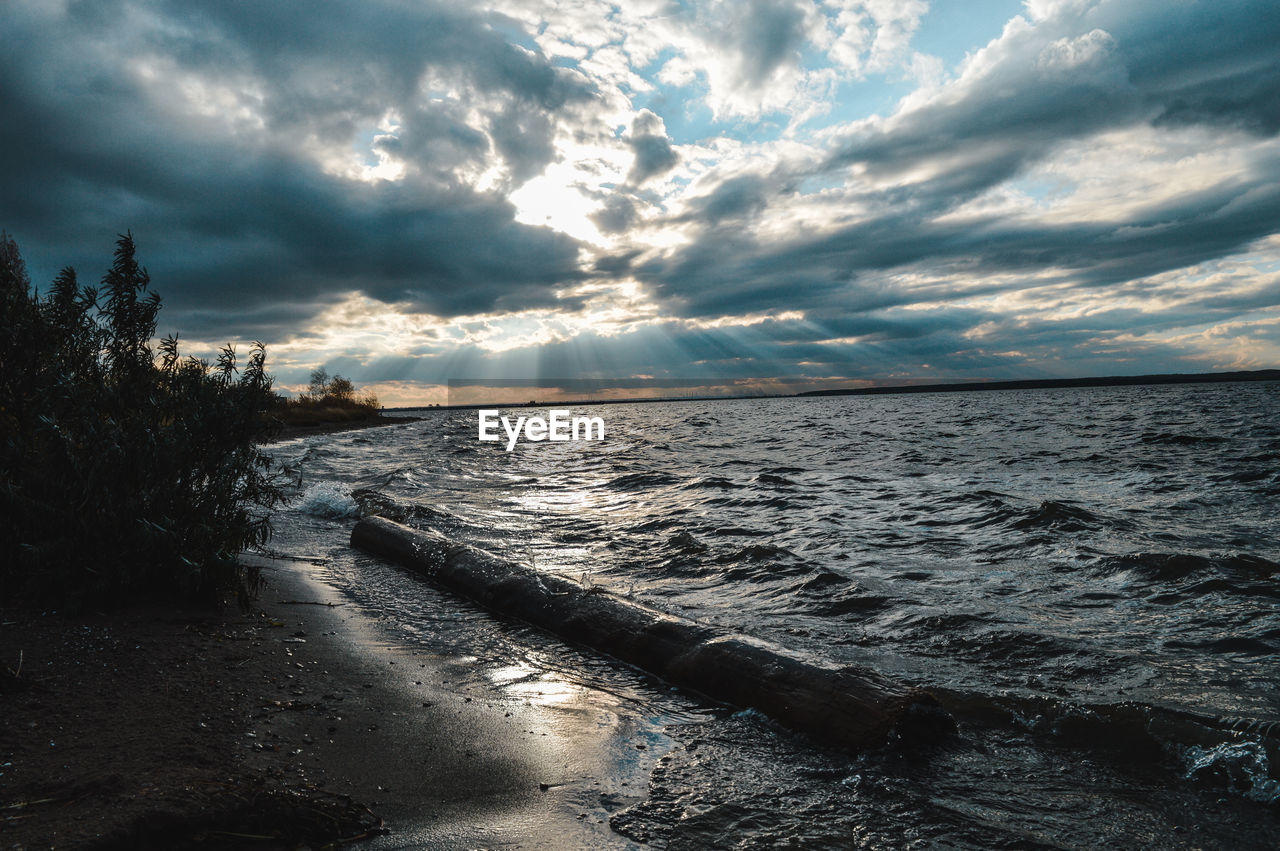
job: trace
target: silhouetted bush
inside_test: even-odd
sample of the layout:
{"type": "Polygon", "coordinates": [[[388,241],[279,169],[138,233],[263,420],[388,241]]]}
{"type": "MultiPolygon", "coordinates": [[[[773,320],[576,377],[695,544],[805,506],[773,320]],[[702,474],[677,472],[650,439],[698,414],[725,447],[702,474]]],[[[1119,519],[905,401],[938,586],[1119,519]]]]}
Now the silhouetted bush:
{"type": "Polygon", "coordinates": [[[381,409],[376,395],[370,392],[357,396],[354,383],[338,374],[330,377],[325,367],[312,370],[308,392],[294,399],[280,399],[276,413],[287,425],[311,425],[334,424],[363,421],[379,417],[381,409]]]}
{"type": "Polygon", "coordinates": [[[273,427],[265,413],[274,401],[262,344],[255,343],[238,379],[235,349],[226,346],[215,364],[179,355],[176,336],[159,343],[159,365],[151,346],[161,301],[138,263],[131,234],[119,237],[113,263],[99,290],[79,286],[72,268],[61,272],[44,298],[33,292],[16,244],[0,233],[0,417],[2,482],[0,486],[0,588],[4,595],[27,593],[65,605],[108,604],[139,596],[187,596],[215,598],[229,592],[248,597],[257,580],[236,562],[238,553],[269,538],[268,511],[283,498],[255,442],[273,427]]]}

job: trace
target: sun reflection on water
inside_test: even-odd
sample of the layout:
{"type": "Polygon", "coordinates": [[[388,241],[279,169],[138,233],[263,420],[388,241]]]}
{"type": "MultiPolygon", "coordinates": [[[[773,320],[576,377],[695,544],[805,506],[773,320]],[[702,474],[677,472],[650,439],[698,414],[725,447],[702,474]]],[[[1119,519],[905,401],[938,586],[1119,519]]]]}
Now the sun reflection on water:
{"type": "Polygon", "coordinates": [[[487,678],[504,693],[536,706],[549,706],[560,707],[582,703],[588,698],[585,689],[558,676],[555,672],[544,670],[526,662],[516,662],[508,665],[491,669],[486,672],[487,678]]]}

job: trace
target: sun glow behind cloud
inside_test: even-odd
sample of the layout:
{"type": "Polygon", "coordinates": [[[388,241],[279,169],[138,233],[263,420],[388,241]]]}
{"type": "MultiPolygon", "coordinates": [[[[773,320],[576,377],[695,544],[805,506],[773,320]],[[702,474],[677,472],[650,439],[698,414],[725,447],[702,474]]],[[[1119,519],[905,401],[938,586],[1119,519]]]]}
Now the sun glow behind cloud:
{"type": "Polygon", "coordinates": [[[528,182],[508,196],[516,208],[516,221],[535,226],[546,226],[593,245],[604,246],[607,242],[590,218],[597,205],[577,188],[576,175],[572,167],[558,164],[548,167],[546,172],[528,182]]]}

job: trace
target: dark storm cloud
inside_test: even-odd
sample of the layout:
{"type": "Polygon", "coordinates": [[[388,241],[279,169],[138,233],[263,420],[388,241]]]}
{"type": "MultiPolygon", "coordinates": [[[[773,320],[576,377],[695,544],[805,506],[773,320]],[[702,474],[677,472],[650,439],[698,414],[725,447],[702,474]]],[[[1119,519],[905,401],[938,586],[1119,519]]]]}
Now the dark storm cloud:
{"type": "Polygon", "coordinates": [[[1272,136],[1280,131],[1280,62],[1276,62],[1260,74],[1252,70],[1244,71],[1222,80],[1212,80],[1186,87],[1165,98],[1163,110],[1155,120],[1156,125],[1223,124],[1240,128],[1259,135],[1272,136]]]}
{"type": "Polygon", "coordinates": [[[650,178],[670,171],[679,161],[679,157],[666,133],[662,119],[652,112],[646,109],[640,112],[633,121],[628,141],[636,157],[626,179],[629,185],[638,186],[650,178]]]}
{"type": "Polygon", "coordinates": [[[730,8],[723,11],[732,19],[727,36],[738,52],[740,61],[739,70],[744,84],[753,88],[763,84],[778,67],[794,59],[805,40],[804,13],[794,2],[770,0],[752,0],[743,8],[730,8]]]}
{"type": "Polygon", "coordinates": [[[495,145],[506,161],[512,165],[511,176],[513,183],[520,184],[539,174],[555,157],[551,117],[543,109],[517,102],[510,105],[495,116],[491,123],[491,134],[495,145]]]}
{"type": "Polygon", "coordinates": [[[158,288],[171,306],[166,322],[184,315],[193,325],[187,334],[245,332],[237,322],[280,300],[293,305],[298,323],[350,290],[444,315],[557,304],[552,289],[578,279],[577,244],[565,236],[515,223],[513,207],[500,195],[476,192],[456,180],[459,167],[480,171],[498,158],[516,181],[535,174],[553,158],[551,114],[589,101],[595,94],[585,78],[515,45],[481,17],[433,5],[312,3],[303,14],[283,4],[211,4],[119,3],[73,4],[68,14],[7,8],[5,48],[0,60],[0,102],[6,106],[0,129],[0,209],[36,271],[77,264],[88,281],[109,263],[111,241],[119,230],[132,229],[158,288]],[[353,146],[391,110],[401,127],[364,143],[406,159],[410,170],[403,181],[365,184],[326,174],[304,150],[313,145],[353,146]],[[252,115],[236,118],[238,104],[213,100],[212,117],[182,111],[192,81],[249,90],[252,115]],[[453,87],[464,99],[441,96],[439,86],[453,87]],[[160,81],[143,81],[148,66],[160,81]]]}
{"type": "MultiPolygon", "coordinates": [[[[637,220],[638,214],[635,204],[628,196],[620,194],[613,194],[606,198],[602,207],[590,216],[592,220],[602,232],[612,234],[624,232],[637,220]]],[[[612,268],[619,268],[615,264],[612,268]]]]}
{"type": "Polygon", "coordinates": [[[987,186],[1050,154],[1062,142],[1141,122],[1203,121],[1216,128],[1227,124],[1272,134],[1277,130],[1276,93],[1280,62],[1274,45],[1280,40],[1280,11],[1270,2],[1227,0],[1215,4],[1108,3],[1084,16],[1046,22],[1006,36],[986,61],[990,66],[943,97],[884,124],[857,131],[838,145],[827,165],[832,167],[859,164],[874,171],[897,172],[936,158],[955,158],[956,166],[968,171],[977,166],[990,174],[987,186]]]}
{"type": "Polygon", "coordinates": [[[768,178],[757,174],[747,174],[723,180],[708,194],[693,199],[688,203],[686,212],[677,220],[698,222],[716,226],[727,219],[747,217],[763,210],[768,203],[770,188],[768,178]]]}
{"type": "Polygon", "coordinates": [[[1263,136],[1277,132],[1276,92],[1280,75],[1280,11],[1271,3],[1228,2],[1211,4],[1106,4],[1085,14],[1012,27],[975,62],[978,69],[917,107],[886,120],[868,122],[839,140],[818,170],[733,176],[686,204],[680,220],[701,223],[703,234],[681,250],[640,263],[635,272],[674,309],[692,317],[781,309],[864,309],[946,297],[946,292],[910,290],[867,293],[862,281],[879,273],[920,270],[969,282],[987,275],[1039,274],[1054,268],[1084,286],[1106,286],[1222,257],[1280,230],[1280,162],[1274,153],[1251,154],[1247,176],[1137,208],[1121,225],[1081,223],[1057,224],[976,214],[952,222],[938,218],[1054,155],[1063,143],[1122,128],[1197,123],[1237,145],[1240,130],[1263,136]],[[858,222],[815,237],[763,240],[734,226],[736,217],[774,214],[807,176],[828,179],[852,167],[846,190],[831,206],[834,221],[842,206],[869,211],[858,222]]]}
{"type": "MultiPolygon", "coordinates": [[[[1273,169],[1274,181],[1244,188],[1227,187],[1151,207],[1120,228],[1102,224],[1036,225],[993,217],[948,223],[923,221],[910,210],[853,225],[816,238],[762,246],[749,234],[720,231],[671,257],[642,263],[635,270],[657,293],[676,302],[685,315],[715,315],[776,309],[820,310],[832,306],[867,309],[941,299],[957,293],[953,285],[915,289],[866,289],[860,282],[866,274],[914,269],[971,280],[987,275],[1037,275],[1048,269],[1062,269],[1082,286],[1106,286],[1226,256],[1275,231],[1280,220],[1280,168],[1273,169]]],[[[1016,280],[997,284],[971,284],[962,291],[969,297],[1027,285],[1016,280]]]]}
{"type": "Polygon", "coordinates": [[[1191,4],[1171,8],[1165,3],[1149,4],[1150,16],[1142,19],[1140,26],[1125,26],[1122,31],[1130,80],[1143,97],[1160,110],[1156,123],[1200,123],[1216,126],[1235,126],[1266,137],[1280,132],[1280,56],[1275,48],[1280,37],[1280,5],[1252,0],[1227,0],[1210,4],[1191,4]]]}

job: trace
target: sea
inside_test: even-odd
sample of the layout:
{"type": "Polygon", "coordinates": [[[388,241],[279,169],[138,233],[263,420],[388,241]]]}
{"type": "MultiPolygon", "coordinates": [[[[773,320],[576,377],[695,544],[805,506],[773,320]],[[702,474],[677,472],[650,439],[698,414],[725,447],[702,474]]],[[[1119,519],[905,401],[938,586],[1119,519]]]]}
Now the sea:
{"type": "Polygon", "coordinates": [[[285,441],[269,450],[295,496],[277,517],[272,553],[298,559],[409,642],[460,658],[491,683],[569,681],[605,694],[653,733],[642,787],[601,807],[609,835],[622,844],[659,847],[1280,848],[1280,382],[858,396],[678,401],[576,407],[573,413],[604,418],[604,441],[481,443],[475,410],[424,409],[420,422],[285,441]],[[926,744],[899,740],[857,755],[831,750],[764,717],[674,689],[618,662],[491,614],[401,568],[351,550],[347,539],[358,517],[376,514],[687,617],[755,636],[831,664],[867,667],[932,692],[957,721],[955,734],[926,744]]]}

